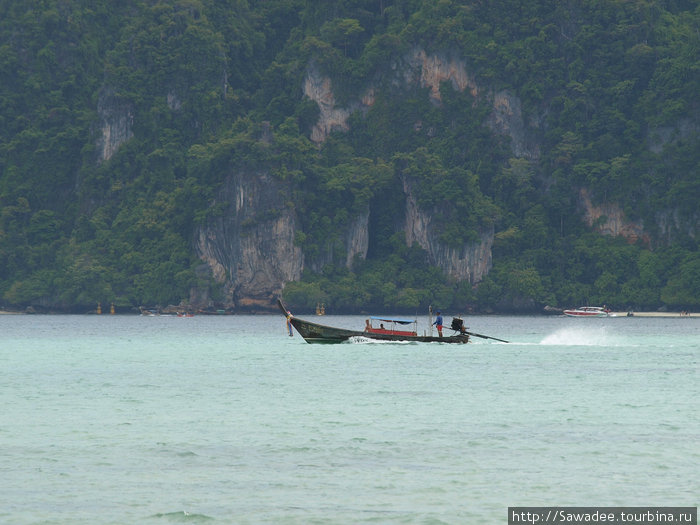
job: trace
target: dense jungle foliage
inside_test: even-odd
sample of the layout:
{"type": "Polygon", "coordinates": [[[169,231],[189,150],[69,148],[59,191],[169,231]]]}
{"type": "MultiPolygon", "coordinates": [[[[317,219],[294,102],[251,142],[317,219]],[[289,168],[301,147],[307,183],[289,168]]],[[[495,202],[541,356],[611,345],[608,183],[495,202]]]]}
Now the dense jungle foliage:
{"type": "Polygon", "coordinates": [[[348,269],[343,263],[306,271],[303,281],[286,285],[287,302],[309,308],[321,301],[338,312],[372,308],[412,311],[425,305],[502,311],[603,302],[620,309],[687,309],[700,307],[700,256],[698,252],[700,40],[700,6],[696,0],[171,0],[9,0],[0,2],[0,306],[43,306],[73,310],[111,302],[121,308],[186,301],[193,286],[214,288],[193,251],[193,227],[219,211],[210,205],[219,187],[233,170],[265,171],[295,185],[294,208],[302,225],[297,240],[309,260],[328,250],[351,218],[370,205],[369,257],[348,269]],[[525,121],[536,122],[538,158],[514,155],[508,138],[484,126],[491,109],[486,98],[442,84],[440,105],[431,100],[425,87],[396,84],[392,70],[414,47],[463,59],[482,92],[507,90],[520,98],[525,121]],[[412,180],[419,206],[434,213],[444,244],[456,246],[475,241],[483,229],[495,228],[492,270],[479,286],[451,281],[429,262],[426,253],[391,229],[403,210],[402,177],[412,180]],[[334,132],[318,147],[308,139],[320,109],[302,93],[302,82],[310,64],[331,77],[339,105],[354,101],[372,83],[376,97],[369,111],[352,113],[347,132],[334,132]],[[576,201],[581,188],[588,188],[595,203],[617,202],[630,220],[642,221],[649,238],[633,243],[595,233],[582,222],[576,201]],[[100,111],[129,107],[132,135],[109,160],[100,160],[100,111]],[[262,127],[270,129],[272,147],[259,142],[262,127]]]}

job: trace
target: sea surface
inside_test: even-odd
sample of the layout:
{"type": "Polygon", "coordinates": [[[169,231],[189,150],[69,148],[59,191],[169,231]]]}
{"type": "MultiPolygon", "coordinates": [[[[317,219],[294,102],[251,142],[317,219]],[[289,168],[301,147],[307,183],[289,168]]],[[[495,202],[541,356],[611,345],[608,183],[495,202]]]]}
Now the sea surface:
{"type": "MultiPolygon", "coordinates": [[[[15,524],[414,524],[506,524],[508,506],[700,506],[700,320],[684,318],[467,317],[466,322],[472,332],[508,340],[509,345],[475,337],[473,344],[356,342],[337,345],[308,345],[297,335],[288,337],[283,316],[217,316],[177,317],[0,315],[0,523],[15,524]]],[[[364,317],[327,316],[315,319],[330,325],[362,329],[364,317]]],[[[419,318],[419,332],[428,327],[427,319],[419,318]]]]}

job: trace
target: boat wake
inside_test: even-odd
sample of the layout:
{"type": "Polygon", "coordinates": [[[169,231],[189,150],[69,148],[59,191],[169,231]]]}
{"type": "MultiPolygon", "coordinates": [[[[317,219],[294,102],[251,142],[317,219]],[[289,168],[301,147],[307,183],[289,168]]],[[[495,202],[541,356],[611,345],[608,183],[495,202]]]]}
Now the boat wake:
{"type": "Polygon", "coordinates": [[[544,337],[540,343],[542,345],[571,346],[619,346],[624,344],[624,342],[610,335],[606,327],[602,327],[598,329],[584,328],[573,328],[569,327],[560,329],[553,333],[544,337]]]}
{"type": "Polygon", "coordinates": [[[192,514],[186,511],[177,511],[179,512],[159,513],[150,517],[155,518],[164,519],[168,522],[173,523],[205,523],[215,520],[211,517],[203,514],[192,514]]]}
{"type": "Polygon", "coordinates": [[[411,341],[405,341],[383,340],[378,340],[365,337],[361,336],[353,336],[348,339],[348,342],[352,344],[406,344],[414,344],[417,342],[411,341]]]}

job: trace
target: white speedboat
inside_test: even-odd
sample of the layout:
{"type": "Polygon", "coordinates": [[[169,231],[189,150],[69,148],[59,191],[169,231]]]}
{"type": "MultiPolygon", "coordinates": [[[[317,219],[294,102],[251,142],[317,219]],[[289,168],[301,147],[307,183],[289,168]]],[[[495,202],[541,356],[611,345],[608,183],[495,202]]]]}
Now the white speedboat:
{"type": "Polygon", "coordinates": [[[563,311],[564,315],[572,317],[608,317],[610,310],[604,306],[600,307],[583,306],[573,309],[568,309],[563,311]]]}

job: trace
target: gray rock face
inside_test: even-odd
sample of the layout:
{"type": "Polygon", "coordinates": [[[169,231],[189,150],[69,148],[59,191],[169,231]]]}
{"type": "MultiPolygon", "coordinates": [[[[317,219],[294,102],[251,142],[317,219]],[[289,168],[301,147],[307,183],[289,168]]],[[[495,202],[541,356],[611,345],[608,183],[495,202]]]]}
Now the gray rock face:
{"type": "Polygon", "coordinates": [[[431,263],[440,268],[449,276],[460,281],[466,280],[473,284],[479,283],[492,267],[492,254],[491,250],[494,239],[494,232],[493,228],[481,232],[480,242],[467,244],[459,247],[446,246],[438,241],[439,233],[433,225],[432,215],[419,208],[412,194],[410,184],[404,180],[404,191],[406,196],[405,228],[406,244],[410,246],[416,243],[428,252],[431,263]]]}
{"type": "MultiPolygon", "coordinates": [[[[293,210],[283,204],[291,199],[290,187],[266,174],[238,173],[230,176],[212,208],[222,210],[219,214],[210,218],[196,230],[195,250],[223,291],[223,303],[238,310],[271,308],[287,282],[300,279],[304,266],[312,268],[326,264],[341,264],[351,268],[356,258],[364,259],[367,255],[369,234],[369,209],[350,221],[345,232],[341,234],[344,244],[343,260],[329,251],[313,261],[306,261],[303,251],[294,241],[297,229],[297,222],[293,210]]],[[[410,186],[406,184],[404,188],[406,199],[404,222],[398,226],[405,230],[407,245],[417,243],[428,252],[431,262],[456,279],[477,283],[487,274],[491,266],[491,248],[494,237],[493,230],[483,231],[479,242],[455,248],[440,243],[430,214],[420,209],[412,195],[410,186]]],[[[194,290],[191,302],[201,304],[209,300],[200,290],[194,290]]]]}
{"type": "MultiPolygon", "coordinates": [[[[310,259],[294,241],[297,231],[297,222],[293,209],[281,204],[292,200],[290,187],[266,174],[239,173],[230,176],[216,203],[224,211],[197,230],[195,242],[197,252],[223,290],[225,302],[236,308],[269,308],[286,283],[299,279],[305,267],[318,272],[325,264],[346,265],[349,269],[357,258],[365,259],[368,249],[370,209],[348,220],[345,231],[335,232],[340,243],[329,242],[327,249],[310,259]]],[[[540,157],[539,136],[542,116],[524,117],[519,97],[507,91],[494,91],[479,85],[469,72],[465,61],[450,52],[429,54],[417,46],[395,63],[387,74],[395,88],[416,85],[429,89],[430,100],[437,105],[441,104],[440,84],[449,81],[455,89],[489,101],[493,109],[483,124],[494,132],[510,137],[512,156],[537,162],[540,157]]],[[[404,231],[407,245],[416,243],[428,252],[430,261],[453,279],[478,284],[492,268],[493,226],[481,229],[479,241],[455,247],[442,244],[431,212],[420,208],[408,182],[404,180],[405,211],[394,228],[404,231]]],[[[343,107],[338,104],[330,78],[310,63],[302,87],[304,94],[319,105],[319,118],[309,136],[313,142],[322,143],[332,131],[348,131],[351,113],[365,112],[374,105],[376,85],[371,84],[343,107]]],[[[632,241],[649,239],[641,222],[627,220],[617,204],[594,206],[584,188],[580,193],[579,206],[584,222],[604,235],[621,235],[632,241]]],[[[130,136],[131,110],[106,96],[101,101],[100,115],[102,124],[101,157],[106,160],[130,136]]],[[[670,237],[684,227],[672,210],[657,219],[660,232],[670,237]]],[[[650,149],[656,151],[676,136],[689,133],[684,127],[678,131],[657,130],[654,141],[650,140],[650,149]]],[[[695,228],[686,231],[695,238],[695,228]]]]}
{"type": "Polygon", "coordinates": [[[287,186],[265,174],[239,173],[231,176],[217,198],[217,203],[223,206],[223,214],[211,218],[196,231],[195,246],[196,253],[209,267],[216,282],[222,285],[225,303],[236,308],[268,308],[280,293],[285,282],[300,279],[303,265],[303,255],[301,249],[293,243],[296,229],[294,212],[283,204],[289,200],[290,191],[287,186]]]}
{"type": "Polygon", "coordinates": [[[98,162],[103,162],[110,159],[122,144],[132,138],[133,134],[132,130],[134,118],[133,109],[130,103],[124,101],[115,96],[111,90],[107,89],[100,94],[97,108],[99,119],[99,129],[100,133],[97,142],[97,148],[98,162]]]}

